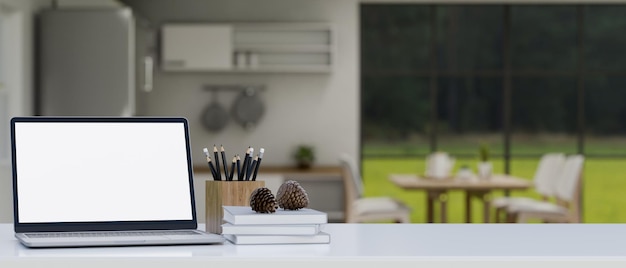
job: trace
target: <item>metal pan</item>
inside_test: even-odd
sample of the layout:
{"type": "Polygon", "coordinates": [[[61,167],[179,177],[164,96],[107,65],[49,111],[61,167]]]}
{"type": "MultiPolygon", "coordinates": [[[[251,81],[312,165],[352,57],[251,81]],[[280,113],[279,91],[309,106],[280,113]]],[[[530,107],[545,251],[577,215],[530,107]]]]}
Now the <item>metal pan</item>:
{"type": "Polygon", "coordinates": [[[256,89],[253,87],[249,87],[244,90],[241,93],[236,99],[232,109],[232,113],[234,120],[244,127],[245,129],[250,130],[254,128],[259,122],[263,116],[265,111],[265,106],[259,95],[260,90],[256,89]]]}
{"type": "Polygon", "coordinates": [[[203,110],[202,115],[202,122],[205,128],[210,131],[215,132],[221,131],[228,123],[229,119],[229,115],[225,107],[218,102],[217,95],[217,91],[213,91],[211,103],[203,110]]]}

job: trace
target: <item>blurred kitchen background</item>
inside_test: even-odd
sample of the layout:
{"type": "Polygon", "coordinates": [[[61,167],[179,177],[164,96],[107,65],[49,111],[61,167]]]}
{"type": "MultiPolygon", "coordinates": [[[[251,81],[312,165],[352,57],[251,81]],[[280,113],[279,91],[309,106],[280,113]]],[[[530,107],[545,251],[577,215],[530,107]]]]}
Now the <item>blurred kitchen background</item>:
{"type": "MultiPolygon", "coordinates": [[[[455,170],[460,166],[475,167],[479,145],[489,145],[496,172],[532,179],[540,156],[552,152],[586,155],[583,198],[583,222],[626,222],[626,214],[621,209],[626,170],[626,105],[625,54],[626,1],[540,1],[309,0],[0,0],[0,222],[12,222],[11,180],[8,120],[13,116],[54,115],[184,116],[189,119],[197,182],[197,199],[203,201],[202,182],[208,177],[201,148],[222,144],[231,154],[243,154],[248,146],[266,149],[262,170],[268,180],[300,179],[313,199],[312,206],[329,212],[332,221],[342,221],[347,203],[338,157],[343,153],[355,158],[361,168],[366,196],[396,196],[412,207],[411,222],[424,222],[424,195],[405,192],[390,184],[386,177],[392,173],[424,173],[425,157],[435,151],[446,151],[457,159],[455,170]],[[298,169],[294,154],[301,144],[315,149],[313,169],[298,169]]],[[[462,222],[460,208],[451,207],[450,222],[462,222]]],[[[462,196],[450,195],[450,203],[460,203],[462,196]]]]}
{"type": "MultiPolygon", "coordinates": [[[[9,117],[23,115],[98,115],[181,116],[189,119],[194,163],[200,171],[207,166],[201,148],[222,144],[229,154],[244,154],[248,146],[266,148],[263,167],[289,168],[296,165],[293,154],[299,145],[314,146],[316,166],[337,166],[340,152],[357,156],[359,148],[358,1],[220,0],[145,1],[73,0],[0,0],[0,82],[0,119],[2,135],[0,145],[0,222],[12,222],[12,207],[8,123],[9,117]]],[[[209,179],[208,174],[198,174],[197,180],[209,179]]],[[[341,207],[343,200],[339,199],[335,206],[341,207]]]]}

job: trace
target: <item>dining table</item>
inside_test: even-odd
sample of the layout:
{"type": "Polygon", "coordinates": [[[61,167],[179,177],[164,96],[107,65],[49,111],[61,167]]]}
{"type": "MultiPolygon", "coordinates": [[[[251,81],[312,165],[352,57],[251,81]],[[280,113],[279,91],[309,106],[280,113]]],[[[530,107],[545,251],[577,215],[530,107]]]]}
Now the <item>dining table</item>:
{"type": "Polygon", "coordinates": [[[438,205],[440,215],[439,222],[443,223],[447,223],[447,214],[448,192],[456,190],[464,192],[465,222],[472,223],[472,209],[471,202],[474,197],[481,201],[483,209],[483,223],[490,223],[491,192],[496,191],[504,191],[507,196],[511,190],[526,190],[532,187],[531,181],[521,178],[506,174],[493,174],[487,178],[478,178],[477,176],[463,177],[455,176],[443,178],[434,178],[412,174],[389,174],[389,180],[395,185],[406,190],[426,191],[426,218],[428,223],[435,223],[435,209],[438,205]]]}

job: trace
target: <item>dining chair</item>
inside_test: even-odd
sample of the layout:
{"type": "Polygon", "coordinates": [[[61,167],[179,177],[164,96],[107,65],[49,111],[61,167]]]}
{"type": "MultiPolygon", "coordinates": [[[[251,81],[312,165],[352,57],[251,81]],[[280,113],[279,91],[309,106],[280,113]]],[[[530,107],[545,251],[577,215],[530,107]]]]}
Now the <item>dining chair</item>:
{"type": "Polygon", "coordinates": [[[520,223],[527,222],[532,219],[538,219],[547,222],[556,222],[577,223],[581,222],[581,208],[580,199],[582,176],[584,161],[584,156],[577,154],[568,156],[565,161],[557,179],[555,191],[556,202],[542,201],[537,201],[515,204],[507,207],[507,213],[511,214],[510,221],[520,223]]]}
{"type": "MultiPolygon", "coordinates": [[[[556,188],[557,179],[560,171],[565,161],[565,155],[562,153],[547,153],[541,157],[533,178],[533,183],[535,191],[540,195],[543,201],[547,201],[554,197],[556,188]]],[[[508,197],[499,197],[492,200],[491,205],[495,210],[495,222],[501,222],[501,215],[507,211],[507,207],[516,204],[526,203],[536,201],[536,199],[528,197],[508,197]]]]}
{"type": "Polygon", "coordinates": [[[410,217],[411,209],[402,202],[393,198],[385,196],[381,197],[364,197],[363,194],[364,189],[360,173],[355,162],[350,156],[344,154],[340,156],[340,162],[343,170],[344,184],[346,191],[346,223],[358,223],[371,222],[390,221],[398,223],[410,223],[410,217]]]}

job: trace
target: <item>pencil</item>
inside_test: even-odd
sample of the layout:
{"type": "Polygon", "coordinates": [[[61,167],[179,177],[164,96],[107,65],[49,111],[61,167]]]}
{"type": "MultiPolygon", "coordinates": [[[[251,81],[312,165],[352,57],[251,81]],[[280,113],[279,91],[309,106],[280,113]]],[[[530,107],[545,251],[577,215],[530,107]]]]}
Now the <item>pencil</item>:
{"type": "Polygon", "coordinates": [[[221,177],[218,175],[212,162],[210,157],[208,157],[207,162],[208,160],[208,164],[212,172],[214,180],[221,181],[221,177]]]}
{"type": "Polygon", "coordinates": [[[236,161],[236,157],[235,155],[232,159],[231,169],[230,170],[228,178],[228,181],[232,181],[233,180],[233,176],[235,172],[234,169],[235,169],[236,161]]]}
{"type": "Polygon", "coordinates": [[[242,168],[241,169],[241,173],[239,174],[239,178],[238,178],[240,181],[245,180],[245,175],[247,172],[247,167],[248,161],[247,161],[249,157],[251,148],[250,146],[247,150],[243,160],[242,168]]]}
{"type": "Polygon", "coordinates": [[[228,180],[229,177],[228,168],[225,152],[225,150],[223,146],[221,144],[221,148],[220,148],[222,160],[224,171],[225,180],[228,180]]]}
{"type": "Polygon", "coordinates": [[[221,174],[219,160],[218,151],[216,146],[214,144],[214,154],[216,169],[216,174],[220,179],[218,180],[221,180],[221,174]]]}
{"type": "Polygon", "coordinates": [[[209,167],[214,180],[218,180],[217,175],[216,177],[216,172],[211,160],[208,149],[207,148],[203,148],[203,152],[205,153],[207,161],[207,163],[209,167]]]}
{"type": "Polygon", "coordinates": [[[241,169],[240,164],[241,160],[239,155],[236,155],[236,167],[237,171],[238,181],[241,181],[241,169]]]}
{"type": "Polygon", "coordinates": [[[253,176],[251,180],[254,181],[256,180],[257,175],[259,167],[261,163],[264,152],[264,148],[260,148],[258,156],[258,159],[255,166],[253,176]]]}
{"type": "Polygon", "coordinates": [[[247,160],[245,161],[246,169],[244,170],[245,174],[244,172],[245,179],[244,180],[248,181],[250,178],[250,171],[252,167],[251,163],[252,159],[252,157],[254,154],[254,148],[251,147],[250,149],[250,153],[247,157],[247,160]]]}
{"type": "Polygon", "coordinates": [[[258,156],[259,155],[255,156],[251,163],[250,167],[249,168],[246,176],[246,180],[250,180],[251,178],[252,173],[258,163],[258,156]]]}

